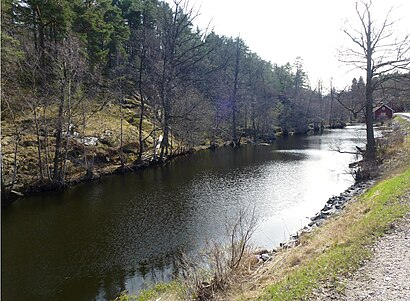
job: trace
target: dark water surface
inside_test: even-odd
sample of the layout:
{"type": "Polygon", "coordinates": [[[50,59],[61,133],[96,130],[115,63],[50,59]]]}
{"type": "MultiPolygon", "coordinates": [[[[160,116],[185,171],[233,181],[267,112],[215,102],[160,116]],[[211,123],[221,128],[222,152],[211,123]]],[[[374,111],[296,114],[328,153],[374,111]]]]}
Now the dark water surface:
{"type": "Polygon", "coordinates": [[[180,250],[195,252],[202,248],[205,240],[219,238],[223,232],[226,220],[241,208],[251,205],[255,206],[262,222],[252,241],[256,245],[271,248],[309,222],[308,218],[321,209],[328,198],[341,192],[353,183],[353,178],[347,172],[347,165],[354,160],[354,156],[335,152],[330,149],[340,144],[345,151],[363,143],[364,128],[357,126],[341,130],[326,131],[322,136],[290,137],[266,146],[245,146],[238,150],[225,148],[214,151],[205,151],[173,161],[162,167],[152,168],[139,173],[107,177],[98,182],[86,183],[62,192],[51,193],[20,200],[2,212],[2,300],[103,300],[112,299],[125,289],[133,294],[155,281],[168,281],[174,271],[173,258],[180,250]]]}

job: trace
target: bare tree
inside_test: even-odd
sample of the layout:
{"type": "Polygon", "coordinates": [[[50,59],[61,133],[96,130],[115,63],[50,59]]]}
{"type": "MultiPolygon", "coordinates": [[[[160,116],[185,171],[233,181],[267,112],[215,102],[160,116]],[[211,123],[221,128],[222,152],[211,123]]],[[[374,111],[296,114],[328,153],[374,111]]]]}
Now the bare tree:
{"type": "Polygon", "coordinates": [[[165,156],[169,154],[169,141],[171,122],[173,118],[172,112],[174,100],[174,90],[178,79],[183,79],[185,74],[207,56],[210,51],[204,51],[204,47],[206,43],[206,38],[207,33],[198,31],[193,33],[191,29],[193,21],[198,17],[198,13],[193,8],[189,8],[189,1],[179,0],[173,0],[173,9],[171,15],[165,4],[163,8],[161,22],[162,29],[161,50],[161,61],[159,87],[159,96],[162,108],[162,116],[163,138],[161,144],[160,160],[164,160],[165,156]]]}
{"type": "Polygon", "coordinates": [[[191,293],[196,296],[196,300],[214,300],[218,294],[222,292],[240,278],[249,267],[249,263],[251,250],[250,241],[252,236],[258,228],[259,221],[259,217],[256,211],[256,207],[247,207],[239,210],[235,216],[226,221],[225,225],[226,229],[226,234],[223,241],[215,241],[208,242],[207,247],[199,256],[194,258],[182,253],[177,263],[186,286],[191,293]]]}
{"type": "Polygon", "coordinates": [[[68,150],[70,142],[71,124],[74,110],[84,99],[80,92],[85,65],[84,59],[80,51],[79,40],[68,34],[65,38],[56,48],[58,55],[53,58],[55,77],[55,83],[59,90],[57,95],[58,99],[58,113],[57,113],[54,156],[52,181],[56,184],[64,186],[68,155],[68,150]]]}
{"type": "Polygon", "coordinates": [[[394,35],[394,26],[396,22],[390,20],[392,9],[387,13],[383,21],[379,23],[374,18],[372,8],[372,1],[358,1],[355,6],[356,14],[360,22],[359,28],[345,28],[343,31],[353,43],[354,47],[342,50],[339,57],[340,61],[353,66],[366,72],[366,110],[367,145],[366,160],[375,161],[375,142],[373,126],[373,93],[382,83],[391,78],[398,75],[400,71],[404,71],[409,70],[410,58],[410,39],[408,34],[401,38],[394,35]]]}
{"type": "Polygon", "coordinates": [[[7,108],[14,126],[13,136],[14,136],[13,158],[12,163],[13,161],[13,169],[10,181],[5,182],[5,174],[3,168],[3,153],[0,151],[1,184],[1,197],[2,205],[7,203],[12,193],[16,193],[13,191],[14,185],[15,187],[18,171],[18,162],[17,158],[19,150],[19,146],[22,129],[16,122],[16,113],[14,110],[17,108],[12,108],[8,99],[3,97],[3,102],[7,108]]]}
{"type": "Polygon", "coordinates": [[[239,71],[240,54],[241,48],[239,36],[236,40],[236,53],[235,60],[234,79],[232,97],[232,144],[234,148],[239,146],[240,144],[240,140],[238,140],[237,135],[237,128],[236,130],[237,122],[237,116],[236,118],[237,110],[237,93],[238,89],[239,71]]]}
{"type": "MultiPolygon", "coordinates": [[[[344,109],[349,113],[349,118],[350,122],[356,121],[359,117],[359,113],[364,113],[365,108],[366,104],[365,95],[365,85],[362,77],[360,77],[358,82],[355,77],[352,81],[352,84],[350,88],[347,86],[337,92],[334,86],[331,90],[331,109],[330,115],[333,116],[333,100],[336,100],[340,107],[344,109]]],[[[332,118],[328,119],[331,120],[332,118]]],[[[332,88],[332,82],[331,85],[332,88]]]]}

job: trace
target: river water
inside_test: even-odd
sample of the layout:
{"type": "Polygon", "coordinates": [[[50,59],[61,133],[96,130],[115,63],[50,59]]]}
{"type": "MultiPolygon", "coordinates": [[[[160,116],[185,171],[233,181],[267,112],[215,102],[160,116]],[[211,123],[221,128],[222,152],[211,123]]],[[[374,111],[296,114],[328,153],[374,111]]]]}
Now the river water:
{"type": "Polygon", "coordinates": [[[272,248],[309,222],[308,218],[321,209],[328,198],[341,192],[354,182],[347,169],[348,163],[354,161],[354,156],[331,151],[338,146],[345,150],[353,150],[355,145],[363,145],[365,133],[363,126],[353,126],[346,129],[326,131],[323,135],[281,139],[271,145],[246,145],[235,151],[229,147],[211,151],[204,151],[175,160],[162,167],[157,167],[133,174],[106,177],[97,182],[82,184],[62,192],[49,193],[20,200],[2,212],[2,300],[42,300],[111,300],[124,290],[135,293],[155,282],[170,280],[174,271],[173,258],[182,250],[188,253],[195,253],[202,249],[206,240],[220,239],[225,231],[225,224],[242,208],[255,207],[260,221],[252,242],[256,246],[272,248]]]}

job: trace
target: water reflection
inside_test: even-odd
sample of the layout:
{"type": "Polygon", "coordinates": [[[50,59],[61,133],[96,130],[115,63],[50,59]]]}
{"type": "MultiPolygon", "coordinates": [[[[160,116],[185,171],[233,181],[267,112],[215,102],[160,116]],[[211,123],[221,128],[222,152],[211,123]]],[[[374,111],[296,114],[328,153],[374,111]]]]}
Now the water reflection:
{"type": "Polygon", "coordinates": [[[328,132],[321,136],[299,137],[290,137],[268,146],[246,146],[237,151],[227,148],[203,152],[176,160],[162,167],[149,169],[139,173],[122,176],[106,177],[99,182],[83,184],[61,193],[57,192],[20,201],[2,213],[2,300],[103,300],[112,299],[124,290],[134,293],[157,281],[169,281],[174,273],[178,272],[172,260],[182,251],[194,253],[204,247],[205,240],[221,237],[225,230],[224,225],[241,207],[256,206],[261,219],[261,225],[253,240],[254,244],[271,248],[309,221],[306,217],[311,216],[322,207],[327,198],[342,191],[354,181],[345,171],[347,164],[354,159],[351,155],[338,153],[330,150],[332,145],[341,145],[346,149],[353,149],[364,133],[361,128],[353,128],[328,132]]]}

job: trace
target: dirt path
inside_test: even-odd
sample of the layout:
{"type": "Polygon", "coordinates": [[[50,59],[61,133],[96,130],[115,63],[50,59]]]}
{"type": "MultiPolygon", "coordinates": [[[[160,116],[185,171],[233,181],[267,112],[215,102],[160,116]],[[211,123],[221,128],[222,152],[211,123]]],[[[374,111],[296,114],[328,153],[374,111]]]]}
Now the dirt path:
{"type": "MultiPolygon", "coordinates": [[[[393,225],[391,230],[372,247],[374,254],[373,258],[367,262],[350,278],[345,280],[345,289],[340,293],[332,289],[321,291],[317,300],[346,300],[350,301],[369,300],[391,301],[406,300],[410,300],[410,212],[406,217],[393,225]]],[[[408,194],[407,200],[408,202],[410,197],[408,194]]]]}
{"type": "MultiPolygon", "coordinates": [[[[352,301],[367,300],[388,301],[410,300],[410,212],[404,218],[392,225],[392,229],[375,244],[372,248],[373,257],[368,261],[350,278],[342,280],[344,288],[341,292],[337,292],[334,288],[324,289],[319,292],[317,300],[343,300],[352,301]]],[[[410,192],[403,199],[410,207],[410,192]]],[[[410,113],[400,115],[407,118],[405,120],[410,121],[410,113]]]]}

